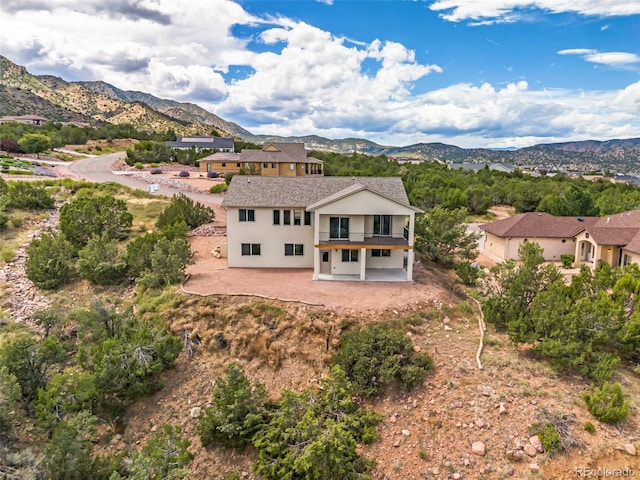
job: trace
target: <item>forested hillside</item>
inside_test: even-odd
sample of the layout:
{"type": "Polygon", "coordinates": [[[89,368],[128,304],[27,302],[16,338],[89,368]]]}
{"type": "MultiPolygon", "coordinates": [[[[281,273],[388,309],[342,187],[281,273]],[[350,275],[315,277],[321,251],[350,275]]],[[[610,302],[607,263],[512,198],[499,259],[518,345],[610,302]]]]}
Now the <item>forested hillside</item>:
{"type": "Polygon", "coordinates": [[[413,204],[425,210],[437,205],[450,209],[467,208],[470,214],[484,215],[492,205],[513,205],[517,212],[541,211],[556,215],[577,216],[600,216],[634,209],[640,207],[640,189],[623,183],[615,183],[607,179],[593,181],[569,178],[563,175],[533,177],[517,172],[511,174],[485,169],[478,172],[460,169],[455,170],[446,165],[429,162],[418,164],[400,164],[389,160],[384,156],[375,157],[357,154],[346,156],[338,154],[317,152],[312,155],[325,161],[325,174],[330,175],[401,175],[409,197],[413,204]]]}

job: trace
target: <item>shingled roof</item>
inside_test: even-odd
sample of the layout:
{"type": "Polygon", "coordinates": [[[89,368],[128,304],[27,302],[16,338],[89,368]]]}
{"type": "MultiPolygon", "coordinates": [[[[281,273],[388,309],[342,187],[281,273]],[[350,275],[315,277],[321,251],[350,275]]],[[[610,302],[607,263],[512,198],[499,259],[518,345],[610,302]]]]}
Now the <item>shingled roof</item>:
{"type": "Polygon", "coordinates": [[[512,217],[492,222],[481,226],[480,228],[499,237],[534,238],[568,238],[573,237],[585,229],[595,224],[599,219],[595,217],[565,217],[555,216],[545,213],[531,212],[516,215],[512,217]]]}
{"type": "Polygon", "coordinates": [[[603,245],[609,245],[624,246],[625,249],[636,253],[640,253],[640,210],[632,210],[599,218],[595,224],[587,230],[597,243],[603,245]]]}
{"type": "Polygon", "coordinates": [[[277,177],[236,175],[232,179],[222,204],[225,207],[296,207],[305,208],[332,196],[339,194],[343,191],[349,192],[359,190],[358,185],[365,189],[378,194],[404,206],[411,208],[401,177],[277,177]]]}
{"type": "Polygon", "coordinates": [[[307,157],[307,152],[303,143],[280,143],[276,142],[266,144],[261,150],[253,149],[242,149],[241,154],[241,162],[269,163],[295,163],[297,162],[323,164],[321,160],[311,157],[307,157]]]}

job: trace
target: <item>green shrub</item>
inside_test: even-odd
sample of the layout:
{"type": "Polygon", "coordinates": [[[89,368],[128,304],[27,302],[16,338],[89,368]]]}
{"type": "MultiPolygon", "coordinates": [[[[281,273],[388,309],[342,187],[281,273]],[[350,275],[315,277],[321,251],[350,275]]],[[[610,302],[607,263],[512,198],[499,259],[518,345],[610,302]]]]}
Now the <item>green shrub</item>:
{"type": "Polygon", "coordinates": [[[213,406],[206,409],[197,426],[197,430],[203,446],[218,445],[233,448],[242,448],[251,443],[253,437],[259,429],[263,427],[268,418],[266,409],[267,395],[265,388],[259,383],[252,385],[240,365],[231,362],[227,369],[226,376],[217,379],[213,391],[213,406]]]}
{"type": "Polygon", "coordinates": [[[171,240],[163,236],[156,242],[150,259],[151,263],[151,268],[144,271],[140,279],[140,283],[151,288],[161,287],[167,285],[181,282],[184,277],[184,272],[191,256],[191,250],[187,241],[183,238],[175,238],[171,240]]]}
{"type": "Polygon", "coordinates": [[[96,284],[103,285],[115,284],[122,280],[127,266],[124,256],[120,254],[118,247],[118,241],[114,239],[110,239],[106,232],[99,236],[95,236],[90,239],[85,247],[79,252],[78,267],[80,276],[96,284]]]}
{"type": "Polygon", "coordinates": [[[551,457],[555,456],[557,454],[562,452],[562,440],[555,426],[552,423],[546,422],[544,423],[534,423],[529,429],[530,434],[538,436],[546,453],[551,457]]]}
{"type": "Polygon", "coordinates": [[[384,385],[397,381],[406,389],[410,389],[420,383],[433,367],[432,359],[428,355],[415,352],[411,339],[388,323],[380,323],[345,333],[341,339],[339,349],[332,359],[332,363],[341,366],[353,384],[357,392],[366,397],[370,397],[378,394],[384,385]]]}
{"type": "Polygon", "coordinates": [[[584,430],[591,434],[595,433],[595,426],[590,422],[588,421],[583,424],[584,430]]]}
{"type": "Polygon", "coordinates": [[[219,194],[227,191],[228,187],[227,183],[217,183],[219,184],[214,185],[210,188],[209,192],[213,194],[219,194]]]}
{"type": "Polygon", "coordinates": [[[480,267],[469,262],[457,262],[454,267],[457,275],[465,285],[471,286],[476,284],[482,273],[482,271],[480,267]]]}
{"type": "Polygon", "coordinates": [[[134,168],[139,169],[143,169],[144,165],[140,162],[135,162],[134,164],[134,168]]]}
{"type": "Polygon", "coordinates": [[[8,190],[8,207],[31,210],[36,209],[46,209],[53,208],[55,202],[44,186],[35,184],[31,182],[19,181],[10,183],[8,190]]]}
{"type": "Polygon", "coordinates": [[[565,254],[561,255],[561,261],[564,268],[571,268],[573,265],[575,257],[571,254],[565,254]]]}
{"type": "Polygon", "coordinates": [[[19,217],[12,217],[10,221],[12,227],[17,228],[18,228],[22,227],[23,223],[23,219],[19,217]]]}
{"type": "Polygon", "coordinates": [[[320,389],[310,388],[300,393],[284,390],[271,419],[254,438],[253,442],[258,452],[258,458],[254,466],[255,472],[265,480],[296,479],[356,480],[369,478],[368,473],[375,465],[375,461],[363,457],[359,454],[357,445],[374,441],[378,437],[374,427],[380,422],[380,416],[367,407],[359,408],[353,399],[354,391],[344,372],[339,366],[333,366],[329,377],[321,380],[320,389]]]}
{"type": "Polygon", "coordinates": [[[203,224],[211,222],[216,217],[212,209],[194,201],[183,194],[179,194],[171,198],[171,202],[161,213],[156,224],[157,227],[161,229],[177,221],[184,220],[187,225],[191,228],[195,228],[203,224]]]}
{"type": "Polygon", "coordinates": [[[132,227],[133,216],[127,209],[126,201],[115,198],[111,195],[101,195],[84,198],[77,198],[63,206],[60,210],[60,230],[73,245],[80,248],[84,246],[92,236],[106,234],[112,239],[124,239],[132,227]]]}
{"type": "Polygon", "coordinates": [[[616,424],[623,422],[629,416],[630,408],[630,402],[626,399],[622,388],[619,383],[613,383],[605,382],[602,386],[594,389],[590,392],[584,392],[583,398],[590,413],[603,423],[616,424]]]}
{"type": "Polygon", "coordinates": [[[138,277],[146,270],[151,269],[151,257],[156,244],[160,237],[159,233],[151,232],[137,237],[127,244],[127,249],[125,258],[127,265],[127,274],[133,277],[138,277]]]}
{"type": "Polygon", "coordinates": [[[155,434],[142,449],[139,453],[134,455],[132,461],[130,469],[132,475],[128,478],[135,479],[152,479],[180,480],[188,476],[190,472],[186,467],[193,459],[193,455],[189,452],[190,440],[182,437],[182,431],[180,427],[165,424],[160,432],[155,434]]]}
{"type": "Polygon", "coordinates": [[[41,238],[32,240],[26,250],[27,258],[25,266],[27,277],[38,287],[43,289],[52,290],[56,289],[68,283],[75,277],[76,273],[74,262],[74,248],[65,238],[62,234],[57,233],[55,234],[43,234],[41,238]]]}

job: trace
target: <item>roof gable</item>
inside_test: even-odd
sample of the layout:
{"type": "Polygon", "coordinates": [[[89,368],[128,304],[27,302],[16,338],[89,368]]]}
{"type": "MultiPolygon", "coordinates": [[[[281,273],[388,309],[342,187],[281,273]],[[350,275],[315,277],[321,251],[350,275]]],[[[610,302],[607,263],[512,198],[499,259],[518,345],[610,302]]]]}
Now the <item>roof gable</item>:
{"type": "Polygon", "coordinates": [[[356,195],[361,192],[369,192],[380,197],[407,208],[412,209],[417,212],[422,212],[422,210],[416,208],[397,201],[396,199],[390,198],[386,195],[382,193],[374,191],[366,186],[356,182],[355,184],[351,185],[346,188],[324,198],[306,207],[306,211],[314,211],[352,196],[356,195]]]}
{"type": "Polygon", "coordinates": [[[231,182],[222,204],[226,207],[297,207],[306,208],[326,199],[330,202],[365,189],[407,207],[411,207],[400,177],[272,177],[236,175],[231,182]]]}

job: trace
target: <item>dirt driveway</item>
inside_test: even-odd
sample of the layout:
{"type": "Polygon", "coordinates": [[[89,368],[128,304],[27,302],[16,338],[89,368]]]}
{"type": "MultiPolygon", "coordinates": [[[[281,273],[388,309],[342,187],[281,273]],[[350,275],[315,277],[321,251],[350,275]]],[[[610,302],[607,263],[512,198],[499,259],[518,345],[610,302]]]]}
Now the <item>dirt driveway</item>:
{"type": "Polygon", "coordinates": [[[411,306],[445,300],[450,290],[440,282],[435,275],[416,265],[414,272],[414,282],[368,282],[312,281],[312,269],[262,269],[228,268],[225,259],[215,259],[211,252],[218,244],[226,242],[226,237],[214,236],[195,236],[190,238],[195,263],[188,267],[187,272],[191,277],[184,285],[185,292],[203,295],[230,294],[252,294],[281,299],[301,301],[347,311],[359,311],[378,312],[395,309],[402,310],[411,306]]]}

